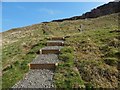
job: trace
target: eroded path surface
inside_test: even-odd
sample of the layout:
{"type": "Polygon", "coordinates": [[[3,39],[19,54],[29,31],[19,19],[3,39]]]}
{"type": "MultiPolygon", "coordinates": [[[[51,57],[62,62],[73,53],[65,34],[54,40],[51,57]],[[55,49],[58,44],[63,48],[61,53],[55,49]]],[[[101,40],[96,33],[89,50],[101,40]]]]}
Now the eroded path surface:
{"type": "Polygon", "coordinates": [[[43,54],[39,55],[30,63],[35,64],[42,63],[40,64],[49,63],[58,63],[59,61],[58,56],[55,54],[43,54]]]}
{"type": "Polygon", "coordinates": [[[63,42],[65,42],[61,40],[61,37],[59,41],[59,37],[58,40],[56,39],[55,37],[55,41],[53,37],[53,40],[51,40],[47,42],[47,46],[45,47],[40,50],[40,54],[36,56],[36,57],[30,64],[30,69],[29,71],[22,80],[15,84],[12,88],[54,88],[53,79],[55,67],[52,66],[54,66],[55,66],[57,62],[58,64],[59,62],[58,55],[57,55],[60,51],[60,50],[63,46],[63,42]],[[32,68],[32,65],[34,65],[34,68],[32,68]],[[51,67],[53,67],[53,68],[51,70],[51,67]],[[58,43],[56,42],[58,41],[58,43]],[[52,45],[54,46],[51,46],[52,45]],[[57,46],[58,45],[60,46],[57,46]]]}
{"type": "Polygon", "coordinates": [[[13,88],[53,88],[54,87],[53,82],[53,80],[54,70],[42,69],[33,69],[35,70],[31,70],[27,73],[29,74],[26,74],[26,75],[23,80],[22,80],[13,86],[13,88]]]}

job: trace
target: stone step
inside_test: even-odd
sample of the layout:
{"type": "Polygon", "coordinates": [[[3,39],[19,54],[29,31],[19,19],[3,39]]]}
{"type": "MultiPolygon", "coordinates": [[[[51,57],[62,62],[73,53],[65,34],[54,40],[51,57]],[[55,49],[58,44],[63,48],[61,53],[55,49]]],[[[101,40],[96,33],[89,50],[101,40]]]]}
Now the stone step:
{"type": "Polygon", "coordinates": [[[64,46],[64,41],[62,40],[49,40],[51,41],[47,41],[47,46],[64,46]]]}
{"type": "Polygon", "coordinates": [[[30,69],[55,69],[56,66],[59,61],[58,56],[55,54],[43,54],[36,56],[36,57],[29,65],[30,69]]]}
{"type": "Polygon", "coordinates": [[[45,47],[41,49],[40,50],[40,54],[59,54],[60,52],[60,48],[61,50],[62,46],[49,46],[45,47]]]}
{"type": "Polygon", "coordinates": [[[56,37],[58,36],[54,37],[56,36],[48,38],[51,40],[65,40],[65,38],[63,37],[56,37]]]}
{"type": "Polygon", "coordinates": [[[29,70],[29,71],[22,80],[21,80],[12,87],[12,89],[16,89],[20,88],[20,90],[25,89],[25,88],[28,89],[33,88],[31,89],[39,88],[41,90],[40,88],[54,88],[53,80],[54,70],[44,69],[31,69],[33,70],[29,70]]]}

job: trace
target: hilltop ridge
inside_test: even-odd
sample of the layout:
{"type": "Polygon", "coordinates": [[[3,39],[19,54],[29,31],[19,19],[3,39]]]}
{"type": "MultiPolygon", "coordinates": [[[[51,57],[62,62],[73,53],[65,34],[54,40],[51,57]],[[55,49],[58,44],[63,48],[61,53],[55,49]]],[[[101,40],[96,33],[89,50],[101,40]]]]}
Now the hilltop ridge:
{"type": "MultiPolygon", "coordinates": [[[[75,16],[68,18],[61,19],[55,20],[53,20],[49,22],[45,21],[47,22],[43,22],[39,23],[40,24],[46,24],[52,22],[60,22],[72,20],[77,20],[89,18],[96,18],[102,16],[108,15],[116,13],[119,13],[120,11],[119,7],[120,3],[120,1],[116,1],[118,2],[110,2],[106,4],[100,6],[91,10],[90,12],[87,12],[83,14],[80,16],[75,16]]],[[[25,28],[33,26],[38,25],[39,24],[34,24],[32,25],[21,27],[20,28],[25,28]]],[[[13,31],[18,30],[16,29],[20,29],[18,28],[14,28],[9,30],[8,31],[8,32],[12,30],[13,31]]],[[[7,32],[6,30],[5,32],[7,32]]]]}
{"type": "Polygon", "coordinates": [[[87,12],[83,14],[80,16],[76,16],[69,18],[62,19],[56,20],[51,21],[53,22],[61,22],[67,20],[76,20],[81,19],[92,18],[96,18],[101,16],[108,15],[113,13],[117,13],[120,12],[119,5],[120,5],[120,1],[118,2],[110,2],[106,4],[105,4],[93,9],[89,12],[87,12]]]}

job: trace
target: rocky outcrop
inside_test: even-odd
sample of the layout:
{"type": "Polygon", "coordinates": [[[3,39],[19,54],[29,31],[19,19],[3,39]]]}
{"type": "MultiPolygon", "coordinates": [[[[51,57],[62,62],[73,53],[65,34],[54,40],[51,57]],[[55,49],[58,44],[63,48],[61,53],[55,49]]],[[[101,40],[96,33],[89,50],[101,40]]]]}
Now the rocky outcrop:
{"type": "Polygon", "coordinates": [[[54,20],[51,22],[61,22],[67,20],[75,20],[89,18],[94,18],[102,16],[107,15],[114,13],[116,13],[120,12],[119,5],[120,5],[120,1],[118,2],[110,2],[107,4],[105,4],[94,9],[89,12],[86,13],[81,16],[76,16],[69,18],[64,19],[54,20]]]}

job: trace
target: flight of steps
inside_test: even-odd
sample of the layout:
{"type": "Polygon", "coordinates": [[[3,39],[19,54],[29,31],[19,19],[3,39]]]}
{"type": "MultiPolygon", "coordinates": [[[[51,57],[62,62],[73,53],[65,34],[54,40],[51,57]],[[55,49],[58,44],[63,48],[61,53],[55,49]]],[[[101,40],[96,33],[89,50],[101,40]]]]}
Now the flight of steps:
{"type": "Polygon", "coordinates": [[[53,82],[53,78],[54,72],[56,65],[58,65],[59,62],[58,55],[60,53],[60,49],[64,46],[64,38],[62,37],[51,37],[49,41],[47,41],[47,46],[41,49],[40,50],[40,54],[37,56],[36,57],[29,65],[30,70],[29,71],[22,80],[15,84],[12,88],[54,88],[53,82]]]}

